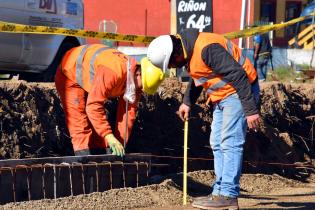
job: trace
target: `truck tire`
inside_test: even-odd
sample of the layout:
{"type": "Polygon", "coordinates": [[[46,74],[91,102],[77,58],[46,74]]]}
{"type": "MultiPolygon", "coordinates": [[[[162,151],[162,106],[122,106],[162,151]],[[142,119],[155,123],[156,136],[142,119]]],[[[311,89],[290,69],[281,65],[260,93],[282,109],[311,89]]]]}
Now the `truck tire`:
{"type": "Polygon", "coordinates": [[[69,42],[64,42],[60,47],[53,61],[52,62],[44,72],[40,73],[24,73],[20,74],[19,79],[21,80],[25,80],[28,82],[54,82],[54,77],[59,64],[60,64],[63,56],[68,50],[79,45],[79,43],[69,42]]]}
{"type": "Polygon", "coordinates": [[[54,82],[54,79],[56,71],[65,53],[72,48],[77,46],[80,44],[71,43],[73,42],[64,42],[60,47],[53,61],[46,70],[46,71],[42,73],[42,82],[54,82]]]}

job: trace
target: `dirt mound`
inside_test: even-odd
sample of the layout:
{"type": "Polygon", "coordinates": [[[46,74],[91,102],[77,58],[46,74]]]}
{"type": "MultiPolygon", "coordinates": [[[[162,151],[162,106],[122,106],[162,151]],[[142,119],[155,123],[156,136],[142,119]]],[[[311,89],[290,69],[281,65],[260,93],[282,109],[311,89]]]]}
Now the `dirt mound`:
{"type": "MultiPolygon", "coordinates": [[[[262,130],[256,133],[249,132],[245,149],[245,160],[251,163],[245,162],[245,170],[251,172],[285,172],[296,174],[289,166],[278,166],[268,165],[267,162],[280,163],[291,163],[311,161],[314,156],[315,146],[314,142],[315,86],[311,84],[307,85],[301,84],[296,85],[276,83],[264,83],[262,87],[262,115],[263,121],[262,130]]],[[[13,82],[0,82],[0,158],[17,158],[50,156],[73,155],[69,135],[65,126],[63,113],[59,98],[53,84],[44,84],[13,82]]],[[[167,79],[157,95],[143,97],[140,103],[136,122],[126,152],[146,152],[161,156],[170,156],[181,157],[183,141],[183,123],[175,114],[181,102],[185,85],[174,79],[167,79]]],[[[206,96],[203,92],[192,112],[192,118],[189,123],[189,157],[211,157],[211,151],[209,143],[210,124],[212,120],[211,107],[205,106],[206,96]]],[[[173,166],[159,171],[165,173],[181,170],[182,160],[178,158],[155,157],[152,162],[167,163],[173,166]]],[[[191,161],[189,163],[190,170],[212,168],[210,161],[191,161]]],[[[116,99],[106,105],[110,119],[114,120],[116,99]]],[[[302,173],[305,169],[299,169],[302,173]]]]}
{"type": "MultiPolygon", "coordinates": [[[[44,200],[28,202],[13,203],[2,206],[2,209],[56,209],[104,209],[108,210],[115,209],[131,209],[144,208],[151,209],[157,207],[164,207],[164,209],[176,209],[172,207],[177,205],[179,210],[185,208],[179,207],[182,203],[182,174],[165,177],[157,184],[153,184],[148,186],[137,188],[114,189],[101,193],[96,193],[65,198],[54,200],[44,200]]],[[[241,178],[241,189],[243,196],[239,199],[241,208],[261,208],[267,208],[271,206],[282,207],[285,209],[288,207],[305,207],[302,209],[312,209],[315,207],[314,198],[314,190],[313,185],[299,182],[288,179],[275,175],[266,175],[258,174],[254,175],[248,174],[244,174],[241,178]],[[296,197],[292,200],[291,191],[294,187],[296,197]],[[289,200],[284,200],[287,195],[289,200]]],[[[194,196],[201,196],[208,195],[210,189],[210,185],[214,180],[214,175],[212,171],[197,171],[189,174],[188,179],[188,199],[190,204],[194,196]]]]}
{"type": "Polygon", "coordinates": [[[60,101],[52,84],[36,84],[20,82],[0,82],[0,121],[1,125],[0,144],[0,158],[20,158],[62,155],[71,154],[72,150],[64,120],[63,110],[60,105],[60,101]]]}
{"type": "MultiPolygon", "coordinates": [[[[311,158],[314,158],[315,154],[314,136],[315,110],[315,86],[310,84],[292,84],[270,83],[264,83],[262,86],[262,94],[261,92],[262,102],[261,111],[263,120],[261,132],[249,134],[246,146],[245,159],[250,160],[253,162],[262,162],[285,163],[294,163],[306,161],[311,163],[311,158]]],[[[282,165],[280,170],[291,173],[292,175],[297,171],[293,170],[290,170],[290,165],[286,166],[282,165]]],[[[268,165],[267,171],[272,171],[271,168],[276,168],[268,165]]],[[[279,165],[276,166],[279,170],[279,165]]]]}

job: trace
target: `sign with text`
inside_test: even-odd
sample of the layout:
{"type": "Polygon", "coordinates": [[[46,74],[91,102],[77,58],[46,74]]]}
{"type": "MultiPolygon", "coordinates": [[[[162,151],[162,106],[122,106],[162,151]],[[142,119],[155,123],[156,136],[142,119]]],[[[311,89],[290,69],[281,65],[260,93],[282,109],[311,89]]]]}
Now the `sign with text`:
{"type": "Polygon", "coordinates": [[[177,33],[178,33],[185,29],[190,28],[195,28],[199,30],[199,32],[212,32],[212,0],[176,0],[176,5],[177,33]]]}
{"type": "Polygon", "coordinates": [[[47,13],[57,14],[57,7],[56,0],[40,0],[39,3],[39,8],[45,10],[46,10],[47,13]]]}

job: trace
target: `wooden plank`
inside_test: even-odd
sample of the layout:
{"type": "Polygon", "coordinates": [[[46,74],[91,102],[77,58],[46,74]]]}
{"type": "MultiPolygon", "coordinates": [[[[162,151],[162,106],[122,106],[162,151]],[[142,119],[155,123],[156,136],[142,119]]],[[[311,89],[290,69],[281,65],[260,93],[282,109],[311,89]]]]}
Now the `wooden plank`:
{"type": "Polygon", "coordinates": [[[315,28],[315,25],[309,25],[309,26],[302,30],[298,35],[298,39],[300,39],[307,34],[313,31],[311,30],[315,28]]]}
{"type": "Polygon", "coordinates": [[[15,197],[17,202],[30,200],[29,182],[28,177],[28,167],[24,165],[17,165],[15,169],[15,197]]]}
{"type": "Polygon", "coordinates": [[[30,183],[30,200],[36,200],[43,199],[44,197],[44,192],[43,187],[44,189],[43,180],[43,170],[42,165],[38,165],[33,165],[30,169],[29,179],[30,183]]]}
{"type": "MultiPolygon", "coordinates": [[[[96,155],[76,156],[54,157],[39,158],[19,159],[14,159],[0,160],[0,167],[14,167],[17,165],[28,165],[43,164],[41,165],[48,164],[54,164],[69,163],[78,162],[82,163],[95,162],[100,163],[104,161],[114,162],[115,161],[120,161],[121,159],[120,157],[113,155],[108,154],[104,155],[96,155]]],[[[145,162],[149,162],[150,158],[150,154],[140,153],[130,153],[125,155],[124,160],[127,162],[141,161],[145,162]]]]}
{"type": "Polygon", "coordinates": [[[313,79],[315,83],[315,70],[310,69],[308,70],[303,70],[303,74],[307,76],[309,79],[313,79]]]}
{"type": "Polygon", "coordinates": [[[288,41],[288,45],[290,46],[294,44],[295,43],[295,39],[297,38],[294,37],[288,41]]]}
{"type": "Polygon", "coordinates": [[[64,163],[55,166],[56,170],[56,196],[57,198],[69,196],[71,195],[71,191],[70,172],[70,166],[68,163],[64,163]]]}
{"type": "Polygon", "coordinates": [[[148,181],[148,172],[149,168],[148,163],[147,163],[142,162],[138,163],[138,188],[139,186],[143,186],[147,185],[148,181]]]}
{"type": "Polygon", "coordinates": [[[111,164],[112,178],[111,176],[112,184],[112,188],[114,189],[118,188],[122,188],[124,187],[123,172],[123,164],[120,160],[119,162],[115,162],[111,164]]]}
{"type": "Polygon", "coordinates": [[[112,189],[111,174],[111,164],[112,163],[108,162],[97,163],[98,179],[98,191],[101,192],[111,189],[112,189]]]}
{"type": "Polygon", "coordinates": [[[55,198],[56,180],[54,169],[54,165],[50,164],[46,164],[43,166],[44,178],[44,198],[47,199],[51,199],[55,198]]]}
{"type": "Polygon", "coordinates": [[[302,48],[307,49],[313,49],[315,45],[315,44],[313,44],[312,40],[308,43],[304,43],[304,47],[302,48]]]}
{"type": "Polygon", "coordinates": [[[315,76],[315,70],[303,70],[303,73],[308,76],[314,78],[315,76]]]}
{"type": "Polygon", "coordinates": [[[125,187],[137,187],[137,164],[135,163],[125,163],[124,165],[125,181],[125,187]]]}
{"type": "Polygon", "coordinates": [[[298,45],[300,45],[300,46],[305,44],[306,42],[306,45],[308,41],[312,38],[313,34],[314,33],[310,33],[308,34],[303,38],[299,41],[298,40],[298,45]]]}
{"type": "MultiPolygon", "coordinates": [[[[101,192],[113,188],[131,187],[138,186],[138,182],[142,183],[144,179],[138,177],[137,173],[135,174],[136,167],[133,164],[135,160],[144,160],[146,161],[151,159],[150,154],[137,153],[133,154],[128,154],[123,158],[126,163],[125,168],[123,162],[119,161],[112,163],[104,160],[114,160],[118,159],[112,155],[89,156],[79,157],[48,158],[48,162],[52,162],[42,165],[43,164],[33,164],[38,163],[45,162],[46,158],[41,159],[0,161],[0,166],[0,170],[4,170],[0,175],[0,188],[3,190],[0,193],[0,202],[16,201],[35,200],[44,198],[49,199],[73,195],[78,195],[84,193],[89,193],[99,191],[101,192]],[[72,170],[72,165],[67,162],[62,166],[53,164],[63,160],[70,162],[74,160],[79,160],[78,164],[86,165],[88,177],[75,176],[72,170]],[[8,167],[1,167],[1,165],[13,165],[17,168],[10,167],[12,171],[13,175],[9,175],[8,167]],[[22,167],[14,164],[18,163],[26,163],[30,164],[22,167]],[[96,160],[101,162],[85,163],[89,160],[96,160]],[[79,177],[78,179],[73,177],[79,177]]],[[[146,165],[146,172],[142,173],[147,177],[147,171],[148,165],[146,165]]],[[[79,167],[77,167],[77,174],[81,173],[79,167]]]]}
{"type": "Polygon", "coordinates": [[[91,163],[83,165],[84,175],[84,180],[85,194],[93,193],[98,191],[97,187],[98,185],[97,175],[96,164],[95,162],[91,162],[91,163]]]}
{"type": "Polygon", "coordinates": [[[80,163],[72,163],[71,177],[72,187],[72,195],[76,196],[74,195],[84,194],[84,180],[83,169],[83,165],[80,163]]]}
{"type": "Polygon", "coordinates": [[[0,203],[3,204],[16,201],[15,200],[14,195],[14,185],[13,187],[14,179],[14,173],[12,168],[8,167],[5,167],[0,169],[0,203]]]}
{"type": "MultiPolygon", "coordinates": [[[[314,29],[315,27],[315,25],[309,25],[308,27],[307,27],[299,33],[297,38],[298,40],[301,39],[301,38],[312,30],[312,26],[313,26],[314,29]]],[[[289,40],[288,44],[290,45],[294,44],[295,40],[295,37],[294,37],[290,40],[289,40]]]]}

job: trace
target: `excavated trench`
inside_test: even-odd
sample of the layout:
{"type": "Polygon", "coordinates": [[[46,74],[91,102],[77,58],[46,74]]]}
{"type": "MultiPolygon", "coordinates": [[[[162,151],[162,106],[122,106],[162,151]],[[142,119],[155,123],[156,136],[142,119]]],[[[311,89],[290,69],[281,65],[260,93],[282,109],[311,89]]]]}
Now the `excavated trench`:
{"type": "MultiPolygon", "coordinates": [[[[279,173],[297,178],[306,178],[310,171],[304,167],[295,168],[288,164],[311,162],[315,155],[314,131],[315,117],[315,84],[298,84],[264,83],[261,88],[262,106],[261,111],[263,122],[261,128],[257,133],[249,132],[247,136],[244,155],[244,171],[249,172],[279,173]],[[277,163],[272,165],[268,163],[277,163]]],[[[29,83],[9,81],[0,83],[0,158],[5,159],[73,155],[70,139],[65,125],[63,111],[54,84],[29,83]]],[[[130,153],[150,153],[160,157],[152,157],[152,163],[167,163],[171,167],[154,168],[151,173],[164,174],[181,171],[182,159],[169,157],[182,157],[183,133],[183,123],[175,114],[181,102],[185,85],[174,79],[167,79],[157,95],[151,96],[144,96],[140,103],[136,121],[126,150],[130,153]]],[[[211,150],[209,144],[210,124],[212,120],[211,113],[211,107],[205,105],[206,97],[202,94],[192,112],[192,117],[189,123],[189,157],[200,158],[211,158],[211,150]]],[[[189,160],[189,170],[206,169],[211,169],[212,165],[211,160],[189,160]]],[[[110,121],[114,121],[116,100],[112,100],[105,105],[110,121]]]]}

